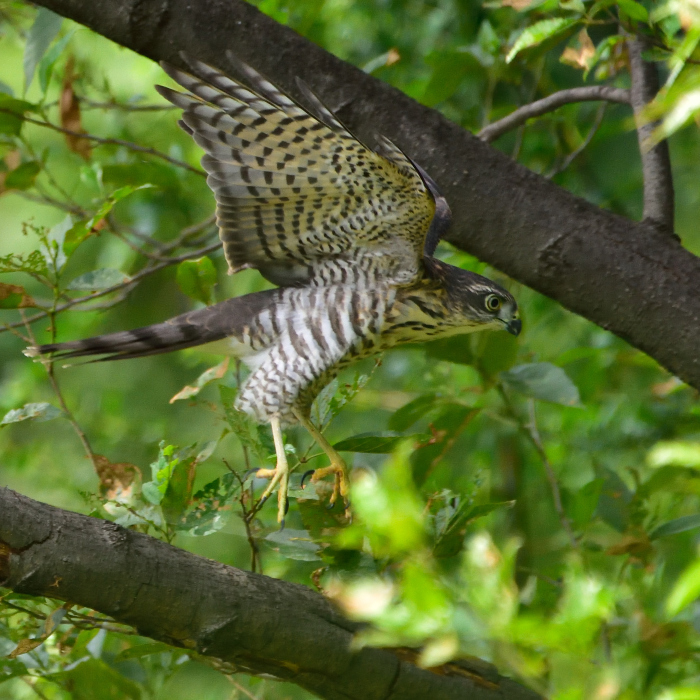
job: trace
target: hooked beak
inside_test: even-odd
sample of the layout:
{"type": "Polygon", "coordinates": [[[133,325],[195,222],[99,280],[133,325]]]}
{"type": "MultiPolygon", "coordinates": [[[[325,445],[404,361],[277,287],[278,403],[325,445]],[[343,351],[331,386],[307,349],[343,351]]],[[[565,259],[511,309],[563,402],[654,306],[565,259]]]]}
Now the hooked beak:
{"type": "Polygon", "coordinates": [[[505,324],[505,329],[510,333],[515,336],[519,335],[522,329],[522,323],[519,318],[515,318],[505,324]]]}

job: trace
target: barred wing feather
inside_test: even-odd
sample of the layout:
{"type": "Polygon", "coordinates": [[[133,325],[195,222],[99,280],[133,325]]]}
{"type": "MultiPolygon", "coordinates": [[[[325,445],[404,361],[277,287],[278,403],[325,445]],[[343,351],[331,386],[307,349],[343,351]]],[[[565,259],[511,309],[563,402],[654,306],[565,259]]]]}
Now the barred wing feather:
{"type": "Polygon", "coordinates": [[[250,89],[200,61],[189,60],[192,74],[164,64],[165,71],[189,93],[158,87],[162,95],[183,110],[182,123],[205,152],[202,163],[217,201],[217,219],[226,257],[232,271],[245,265],[257,268],[272,282],[282,285],[331,282],[343,264],[362,267],[377,277],[408,283],[420,273],[425,238],[435,211],[434,199],[413,163],[388,139],[380,140],[381,155],[362,145],[305,86],[300,86],[317,116],[311,115],[247,65],[238,63],[237,69],[254,88],[250,89]]]}

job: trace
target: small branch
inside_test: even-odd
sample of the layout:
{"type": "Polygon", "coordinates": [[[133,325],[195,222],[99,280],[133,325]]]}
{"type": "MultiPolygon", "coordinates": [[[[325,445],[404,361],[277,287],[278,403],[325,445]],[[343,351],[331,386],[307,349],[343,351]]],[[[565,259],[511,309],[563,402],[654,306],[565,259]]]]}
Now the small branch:
{"type": "Polygon", "coordinates": [[[659,90],[659,79],[656,65],[643,59],[643,52],[647,46],[646,40],[638,37],[630,37],[627,41],[629,53],[629,64],[631,83],[631,102],[635,118],[642,163],[644,191],[643,221],[652,223],[669,234],[674,232],[674,196],[673,181],[668,143],[664,140],[649,149],[648,144],[651,134],[658,125],[658,122],[650,122],[643,118],[642,114],[647,104],[654,99],[659,90]]]}
{"type": "Polygon", "coordinates": [[[568,155],[559,166],[554,167],[550,172],[545,175],[548,180],[567,169],[571,164],[588,146],[597,132],[602,123],[607,106],[607,103],[603,102],[598,109],[593,123],[589,131],[581,145],[568,155]]]}
{"type": "Polygon", "coordinates": [[[510,398],[501,384],[497,384],[497,389],[511,418],[516,422],[519,429],[533,446],[543,464],[552,493],[554,505],[561,524],[567,535],[573,549],[578,549],[578,543],[572,530],[570,522],[564,510],[557,478],[547,455],[537,426],[534,399],[528,399],[529,419],[527,423],[523,422],[516,411],[510,398]]]}
{"type": "MultiPolygon", "coordinates": [[[[149,147],[144,147],[129,141],[118,139],[101,137],[82,132],[75,131],[58,126],[49,122],[38,120],[24,116],[22,121],[53,130],[63,134],[85,139],[89,140],[102,145],[113,145],[122,146],[134,151],[142,153],[156,157],[201,176],[206,177],[205,172],[188,164],[149,147]]],[[[0,108],[0,113],[4,113],[17,116],[17,113],[8,109],[0,108]]]]}
{"type": "Polygon", "coordinates": [[[72,307],[132,286],[140,280],[169,266],[187,260],[203,256],[221,248],[221,243],[219,241],[204,248],[171,258],[164,262],[146,267],[127,281],[102,290],[97,291],[79,298],[73,299],[53,309],[47,309],[24,320],[10,324],[6,324],[0,329],[0,333],[18,327],[23,326],[27,323],[33,323],[46,317],[52,313],[58,313],[72,307]]]}
{"type": "Polygon", "coordinates": [[[604,101],[625,104],[630,104],[630,91],[624,89],[604,86],[590,86],[574,88],[559,91],[541,99],[519,108],[507,116],[483,128],[477,134],[480,139],[488,143],[524,123],[529,119],[551,112],[566,104],[587,101],[604,101]]]}

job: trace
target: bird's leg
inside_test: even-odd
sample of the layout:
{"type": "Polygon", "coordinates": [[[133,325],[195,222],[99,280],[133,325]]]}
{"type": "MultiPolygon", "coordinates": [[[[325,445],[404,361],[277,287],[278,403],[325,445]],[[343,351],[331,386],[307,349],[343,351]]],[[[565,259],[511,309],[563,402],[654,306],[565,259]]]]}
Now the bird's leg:
{"type": "Polygon", "coordinates": [[[270,421],[274,442],[277,461],[276,469],[259,469],[256,473],[256,477],[263,478],[271,478],[270,483],[264,492],[260,500],[261,504],[265,502],[277,485],[279,484],[278,497],[278,513],[277,520],[283,527],[287,504],[287,496],[289,476],[289,468],[286,455],[280,422],[279,418],[272,418],[270,421]]]}
{"type": "Polygon", "coordinates": [[[314,470],[310,481],[315,482],[330,474],[335,474],[335,481],[333,493],[330,500],[330,505],[334,504],[340,494],[344,502],[347,506],[349,500],[350,482],[349,482],[347,466],[345,462],[339,454],[330,444],[320,431],[315,427],[311,421],[300,412],[293,408],[294,414],[300,422],[309,432],[317,443],[330,459],[330,466],[314,470]]]}

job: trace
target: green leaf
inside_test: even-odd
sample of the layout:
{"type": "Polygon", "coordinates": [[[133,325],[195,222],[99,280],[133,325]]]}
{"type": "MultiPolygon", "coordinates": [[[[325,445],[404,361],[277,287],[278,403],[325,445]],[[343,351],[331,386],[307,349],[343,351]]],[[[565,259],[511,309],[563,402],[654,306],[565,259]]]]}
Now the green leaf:
{"type": "Polygon", "coordinates": [[[27,161],[8,173],[4,185],[5,190],[26,190],[33,186],[37,176],[41,170],[42,166],[38,161],[27,161]]]}
{"type": "Polygon", "coordinates": [[[458,364],[470,365],[474,363],[474,354],[471,345],[471,336],[464,334],[433,341],[425,344],[425,351],[427,356],[433,358],[458,364]]]}
{"type": "Polygon", "coordinates": [[[130,277],[124,273],[118,270],[110,268],[103,268],[85,273],[75,278],[68,284],[67,289],[79,291],[90,291],[106,289],[130,281],[130,277]]]}
{"type": "Polygon", "coordinates": [[[696,469],[700,469],[700,442],[684,441],[663,441],[656,444],[649,452],[646,460],[649,467],[656,468],[660,468],[670,466],[682,467],[696,469]]]}
{"type": "Polygon", "coordinates": [[[359,434],[345,439],[333,445],[334,449],[341,451],[381,454],[386,454],[391,453],[398,444],[404,440],[411,439],[417,439],[425,437],[419,434],[406,435],[392,431],[384,431],[375,433],[371,432],[359,434]]]}
{"type": "Polygon", "coordinates": [[[227,357],[219,364],[208,369],[199,376],[194,385],[188,385],[184,387],[169,400],[171,404],[178,400],[190,398],[196,395],[207,385],[213,381],[222,378],[227,371],[230,359],[227,357]]]}
{"type": "Polygon", "coordinates": [[[214,533],[225,526],[230,516],[232,507],[230,502],[240,489],[240,483],[233,473],[226,473],[206,485],[194,495],[193,504],[177,525],[178,530],[187,530],[191,536],[204,536],[214,533]]]}
{"type": "Polygon", "coordinates": [[[503,382],[511,389],[532,398],[560,404],[567,406],[580,406],[580,399],[578,390],[566,374],[563,369],[549,363],[531,363],[517,366],[500,375],[503,382]]]}
{"type": "Polygon", "coordinates": [[[165,441],[161,441],[159,448],[159,454],[157,460],[151,464],[152,481],[142,484],[142,494],[145,499],[152,504],[159,505],[164,497],[175,469],[181,460],[172,456],[176,448],[171,445],[166,445],[165,441]]]}
{"type": "Polygon", "coordinates": [[[216,284],[217,280],[217,275],[215,266],[209,258],[205,256],[197,260],[188,260],[184,261],[178,266],[176,277],[177,283],[181,290],[188,296],[202,302],[207,305],[211,304],[213,300],[213,288],[216,284]]]}
{"type": "Polygon", "coordinates": [[[3,425],[29,420],[34,420],[41,422],[51,420],[63,415],[60,409],[48,403],[42,402],[40,403],[31,403],[25,404],[21,409],[14,409],[5,414],[0,424],[3,425]]]}
{"type": "Polygon", "coordinates": [[[498,373],[511,368],[517,359],[518,349],[518,339],[514,336],[501,331],[478,334],[473,340],[476,344],[476,359],[475,364],[478,370],[490,381],[494,379],[498,373]]]}
{"type": "Polygon", "coordinates": [[[266,536],[264,541],[274,550],[282,556],[286,558],[301,561],[316,561],[320,560],[319,552],[320,546],[312,540],[308,531],[304,530],[296,530],[285,528],[284,530],[272,532],[266,536]]]}
{"type": "Polygon", "coordinates": [[[164,495],[160,504],[166,522],[172,525],[179,521],[189,505],[191,497],[197,459],[182,459],[175,460],[164,495]]]}
{"type": "Polygon", "coordinates": [[[650,533],[649,538],[652,540],[698,528],[700,528],[700,514],[694,514],[677,518],[661,524],[650,533]]]}
{"type": "Polygon", "coordinates": [[[0,133],[14,136],[18,136],[21,130],[22,125],[25,112],[35,110],[36,106],[30,102],[16,99],[4,93],[0,93],[0,125],[0,133]]]}
{"type": "Polygon", "coordinates": [[[45,257],[38,249],[26,255],[16,254],[11,253],[5,256],[0,257],[0,272],[25,272],[42,275],[47,274],[47,267],[45,257]]]}
{"type": "Polygon", "coordinates": [[[64,243],[67,232],[72,228],[73,222],[70,213],[60,222],[51,228],[45,239],[45,246],[44,255],[47,265],[55,271],[62,269],[68,259],[64,251],[64,243]]]}
{"type": "Polygon", "coordinates": [[[565,511],[575,526],[579,528],[590,522],[595,512],[599,502],[604,483],[604,479],[598,478],[589,482],[574,492],[566,490],[562,493],[565,511]]]}
{"type": "Polygon", "coordinates": [[[36,303],[22,286],[10,284],[0,283],[0,309],[10,309],[35,307],[36,303]]]}
{"type": "Polygon", "coordinates": [[[250,416],[234,408],[235,399],[238,391],[224,385],[218,385],[226,421],[232,432],[236,435],[243,446],[253,452],[261,462],[265,462],[267,457],[270,452],[260,437],[258,426],[250,416]]]}
{"type": "Polygon", "coordinates": [[[117,654],[114,660],[115,662],[119,662],[131,659],[141,658],[145,656],[160,653],[173,651],[173,647],[167,644],[159,642],[152,642],[150,643],[139,644],[126,649],[117,654]]]}
{"type": "Polygon", "coordinates": [[[696,560],[687,567],[680,575],[666,601],[666,612],[669,617],[673,617],[700,596],[700,560],[696,560]]]}
{"type": "Polygon", "coordinates": [[[63,21],[62,17],[45,8],[39,8],[35,20],[27,36],[24,54],[25,93],[27,91],[32,81],[36,68],[49,46],[60,30],[63,21]]]}
{"type": "Polygon", "coordinates": [[[394,431],[404,431],[410,427],[432,409],[440,399],[437,394],[431,393],[421,395],[406,404],[399,409],[389,418],[388,427],[394,431]]]}
{"type": "Polygon", "coordinates": [[[70,688],[70,696],[75,700],[125,700],[129,698],[133,700],[141,700],[144,696],[141,685],[123,675],[100,659],[88,658],[79,663],[69,665],[68,670],[46,676],[48,680],[54,680],[70,688]]]}
{"type": "Polygon", "coordinates": [[[647,9],[642,5],[634,0],[617,0],[618,7],[627,15],[632,19],[643,22],[649,22],[649,17],[647,9]]]}
{"type": "Polygon", "coordinates": [[[463,501],[449,520],[444,530],[437,540],[434,547],[434,555],[439,558],[445,558],[457,555],[462,550],[467,527],[475,520],[483,517],[500,508],[510,508],[514,505],[515,501],[494,502],[472,506],[469,501],[463,501]]]}
{"type": "Polygon", "coordinates": [[[506,58],[506,62],[510,63],[520,51],[539,45],[544,41],[560,34],[571,28],[579,22],[579,19],[561,18],[552,18],[542,20],[526,28],[519,36],[506,58]]]}
{"type": "Polygon", "coordinates": [[[62,53],[75,32],[75,29],[72,29],[49,49],[40,62],[38,71],[39,83],[42,93],[46,93],[51,76],[56,62],[62,53]]]}

